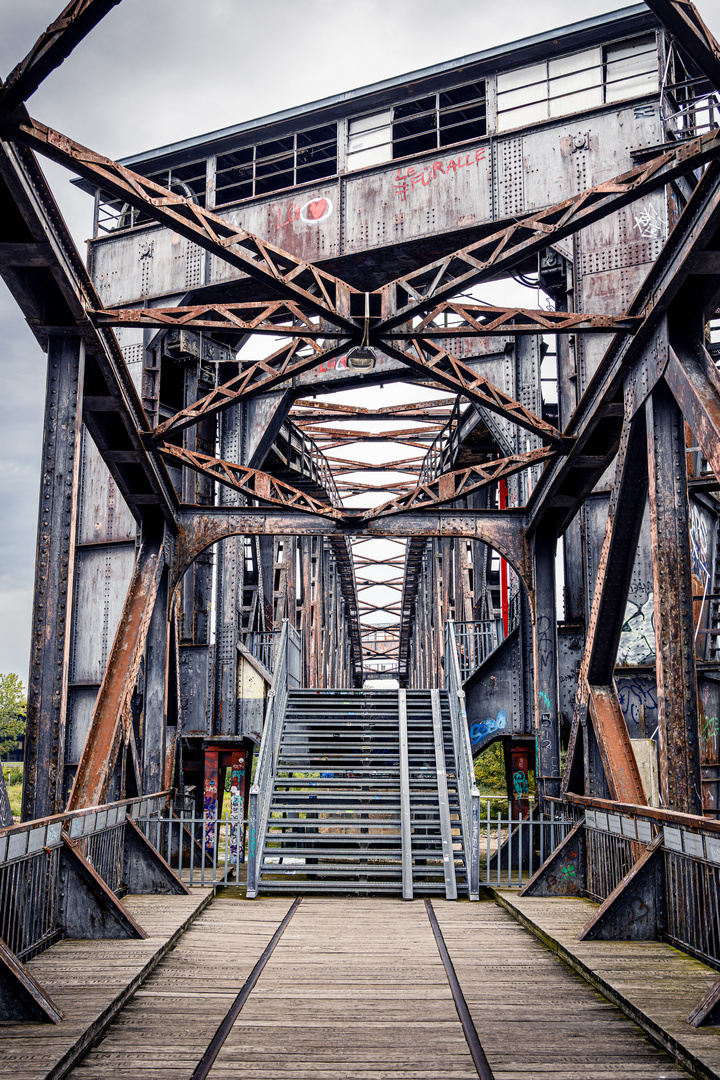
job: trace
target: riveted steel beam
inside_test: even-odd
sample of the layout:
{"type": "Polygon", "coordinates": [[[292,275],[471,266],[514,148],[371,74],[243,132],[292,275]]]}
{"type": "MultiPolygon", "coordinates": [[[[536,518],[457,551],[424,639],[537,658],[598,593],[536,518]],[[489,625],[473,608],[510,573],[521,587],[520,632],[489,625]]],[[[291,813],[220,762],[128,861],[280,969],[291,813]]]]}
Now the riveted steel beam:
{"type": "Polygon", "coordinates": [[[410,492],[369,511],[365,514],[369,519],[407,512],[425,506],[439,505],[466,497],[488,486],[533,466],[546,462],[556,456],[554,448],[543,447],[535,450],[449,472],[441,473],[432,480],[419,485],[410,492]]]}
{"type": "Polygon", "coordinates": [[[489,410],[507,419],[561,450],[566,452],[571,443],[559,431],[473,369],[468,363],[459,359],[431,342],[412,342],[411,351],[395,347],[385,338],[381,346],[384,351],[407,365],[411,371],[428,376],[448,389],[489,410]]]}
{"type": "Polygon", "coordinates": [[[155,439],[163,439],[197,423],[206,417],[230,408],[243,400],[274,389],[302,372],[307,371],[343,352],[343,346],[325,351],[313,341],[294,340],[266,358],[248,366],[226,383],[216,388],[193,404],[178,412],[158,426],[152,433],[155,439]],[[311,351],[309,355],[299,352],[303,344],[308,345],[311,351]]]}
{"type": "Polygon", "coordinates": [[[720,46],[703,21],[694,4],[687,0],[646,0],[647,5],[661,21],[708,78],[715,89],[720,90],[720,46]]]}
{"type": "Polygon", "coordinates": [[[687,460],[684,418],[667,385],[661,381],[645,402],[649,484],[655,638],[659,720],[660,782],[663,805],[682,812],[701,814],[702,810],[691,564],[687,486],[687,460]]]}
{"type": "Polygon", "coordinates": [[[344,516],[343,511],[285,482],[266,472],[235,464],[216,457],[169,444],[161,444],[160,453],[177,464],[183,465],[216,481],[226,485],[250,497],[274,504],[335,518],[344,516]]]}
{"type": "Polygon", "coordinates": [[[429,308],[482,281],[507,275],[530,256],[646,195],[663,187],[672,180],[709,162],[720,154],[720,131],[714,130],[696,139],[687,141],[610,180],[606,181],[539,212],[527,215],[484,238],[395,280],[384,287],[390,297],[389,306],[393,313],[374,327],[374,334],[381,336],[413,318],[424,315],[429,308]]]}
{"type": "Polygon", "coordinates": [[[123,610],[116,632],[69,799],[68,811],[105,802],[120,743],[124,719],[136,681],[159,586],[166,560],[164,543],[158,532],[143,538],[140,546],[123,610]]]}
{"type": "Polygon", "coordinates": [[[658,326],[684,285],[692,280],[696,255],[714,246],[720,223],[720,169],[715,162],[705,171],[684,211],[628,309],[629,314],[643,315],[643,324],[632,338],[614,338],[565,430],[565,434],[576,439],[568,454],[545,472],[535,487],[528,503],[530,525],[533,529],[546,518],[552,518],[560,532],[564,530],[616,454],[621,432],[624,385],[629,375],[644,358],[653,341],[658,326]],[[581,462],[589,446],[601,447],[605,456],[602,462],[581,462]]]}
{"type": "Polygon", "coordinates": [[[346,296],[357,291],[337,278],[234,225],[231,221],[203,208],[190,199],[173,192],[29,117],[11,126],[11,137],[53,160],[131,205],[147,212],[150,217],[266,285],[279,296],[300,302],[308,309],[347,331],[358,333],[361,329],[352,319],[341,313],[343,292],[346,296]]]}
{"type": "Polygon", "coordinates": [[[11,112],[34,93],[45,78],[55,69],[60,66],[76,47],[120,0],[72,0],[40,36],[24,59],[13,69],[0,92],[0,108],[11,112]]]}

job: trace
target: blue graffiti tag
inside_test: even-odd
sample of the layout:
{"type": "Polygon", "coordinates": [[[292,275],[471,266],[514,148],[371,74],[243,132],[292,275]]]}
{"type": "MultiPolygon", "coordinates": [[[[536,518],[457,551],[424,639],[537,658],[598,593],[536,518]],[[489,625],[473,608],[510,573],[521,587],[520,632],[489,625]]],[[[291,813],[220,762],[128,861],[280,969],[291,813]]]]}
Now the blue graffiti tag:
{"type": "Polygon", "coordinates": [[[526,773],[522,771],[513,772],[513,786],[516,797],[521,798],[526,798],[529,793],[529,786],[528,777],[526,773]]]}
{"type": "Polygon", "coordinates": [[[507,726],[507,716],[505,711],[500,709],[495,718],[489,716],[481,722],[474,723],[470,729],[470,737],[471,743],[477,743],[487,736],[496,732],[504,730],[507,726]]]}

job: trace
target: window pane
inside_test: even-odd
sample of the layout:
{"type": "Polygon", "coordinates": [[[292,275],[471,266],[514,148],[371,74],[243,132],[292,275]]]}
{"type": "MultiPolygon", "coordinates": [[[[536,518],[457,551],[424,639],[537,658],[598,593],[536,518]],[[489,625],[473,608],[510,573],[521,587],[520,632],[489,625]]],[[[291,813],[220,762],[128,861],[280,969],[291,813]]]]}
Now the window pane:
{"type": "Polygon", "coordinates": [[[335,124],[297,134],[297,183],[311,182],[315,180],[335,175],[337,168],[337,129],[335,124]]]}
{"type": "Polygon", "coordinates": [[[654,35],[650,34],[606,47],[605,52],[605,101],[612,102],[658,91],[658,66],[656,41],[654,35]]]}
{"type": "Polygon", "coordinates": [[[484,136],[486,132],[485,84],[482,82],[457,88],[439,95],[439,136],[440,145],[444,146],[461,141],[484,136]]]}
{"type": "Polygon", "coordinates": [[[232,153],[218,156],[216,167],[216,205],[220,206],[253,196],[253,147],[247,147],[232,153]]]}
{"type": "Polygon", "coordinates": [[[602,49],[598,47],[568,56],[549,61],[549,92],[551,117],[560,116],[603,105],[603,90],[602,49]]]}
{"type": "Polygon", "coordinates": [[[545,62],[498,75],[497,80],[498,114],[498,130],[502,131],[547,119],[549,114],[548,103],[547,64],[545,62]]]}
{"type": "Polygon", "coordinates": [[[402,103],[394,107],[393,138],[393,158],[425,152],[437,148],[437,96],[433,94],[413,101],[402,103]]]}
{"type": "Polygon", "coordinates": [[[390,160],[392,156],[392,110],[386,110],[380,113],[353,119],[349,122],[348,141],[348,168],[352,169],[390,160]]]}

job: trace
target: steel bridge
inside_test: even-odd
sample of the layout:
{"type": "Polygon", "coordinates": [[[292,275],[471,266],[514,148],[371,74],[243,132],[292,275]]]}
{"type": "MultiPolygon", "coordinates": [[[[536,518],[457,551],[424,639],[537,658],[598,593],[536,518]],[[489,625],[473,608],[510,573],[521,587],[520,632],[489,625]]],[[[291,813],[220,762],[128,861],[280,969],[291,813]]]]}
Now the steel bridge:
{"type": "Polygon", "coordinates": [[[0,1073],[23,1077],[333,1077],[720,1077],[720,48],[690,0],[656,0],[115,162],[31,117],[25,102],[120,0],[72,0],[0,87],[0,272],[48,360],[21,820],[14,822],[0,771],[0,1073]],[[38,162],[61,163],[95,202],[87,260],[79,255],[38,162]],[[478,789],[476,760],[494,745],[507,781],[503,793],[478,789]]]}

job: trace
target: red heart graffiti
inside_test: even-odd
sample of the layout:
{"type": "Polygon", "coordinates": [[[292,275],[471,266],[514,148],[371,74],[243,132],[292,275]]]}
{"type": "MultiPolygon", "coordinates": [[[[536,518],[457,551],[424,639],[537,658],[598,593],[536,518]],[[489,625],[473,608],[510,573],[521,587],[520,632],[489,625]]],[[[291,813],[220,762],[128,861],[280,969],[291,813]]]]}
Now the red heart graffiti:
{"type": "Polygon", "coordinates": [[[310,216],[313,220],[319,220],[323,215],[327,209],[328,203],[324,197],[308,204],[307,209],[310,216]]]}

